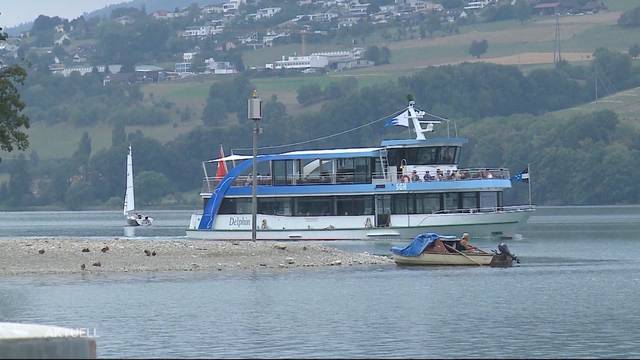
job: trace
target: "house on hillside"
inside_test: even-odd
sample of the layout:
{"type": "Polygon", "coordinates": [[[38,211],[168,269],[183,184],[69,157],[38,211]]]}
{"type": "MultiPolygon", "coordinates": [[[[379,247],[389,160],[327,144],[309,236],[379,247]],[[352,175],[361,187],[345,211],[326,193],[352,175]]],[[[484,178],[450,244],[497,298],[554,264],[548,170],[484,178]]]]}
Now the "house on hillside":
{"type": "Polygon", "coordinates": [[[277,33],[270,31],[262,37],[263,46],[268,47],[272,47],[277,39],[284,39],[290,36],[289,35],[289,34],[283,32],[281,33],[277,33]]]}
{"type": "Polygon", "coordinates": [[[62,36],[56,40],[54,42],[55,45],[62,46],[65,44],[65,41],[70,41],[70,37],[66,34],[62,34],[62,36]]]}
{"type": "Polygon", "coordinates": [[[366,17],[368,13],[368,9],[370,5],[369,3],[362,3],[354,2],[350,4],[348,11],[349,16],[354,17],[366,17]]]}
{"type": "Polygon", "coordinates": [[[281,11],[281,7],[271,7],[267,8],[262,8],[258,9],[256,13],[252,14],[248,14],[246,17],[247,20],[257,20],[270,18],[281,11]]]}
{"type": "Polygon", "coordinates": [[[208,73],[217,75],[232,74],[237,73],[235,66],[229,62],[218,62],[213,59],[213,58],[205,59],[206,68],[205,73],[208,73]]]}
{"type": "Polygon", "coordinates": [[[314,68],[315,69],[323,69],[327,67],[329,63],[327,56],[313,55],[308,56],[290,56],[286,59],[284,55],[281,60],[276,61],[275,64],[266,64],[265,68],[278,69],[290,69],[301,70],[314,68]]]}
{"type": "Polygon", "coordinates": [[[133,18],[127,15],[124,15],[113,20],[116,22],[124,26],[131,24],[132,24],[136,21],[133,18]]]}
{"type": "Polygon", "coordinates": [[[224,12],[223,7],[221,4],[219,5],[206,5],[201,8],[201,13],[209,15],[212,14],[221,14],[224,12]]]}
{"type": "Polygon", "coordinates": [[[560,13],[561,7],[561,3],[559,2],[553,2],[549,3],[540,3],[534,6],[533,9],[534,14],[539,15],[553,15],[559,13],[560,13]]]}
{"type": "Polygon", "coordinates": [[[152,82],[156,83],[162,80],[162,74],[164,69],[160,67],[152,65],[137,65],[134,70],[135,74],[136,82],[152,82]]]}

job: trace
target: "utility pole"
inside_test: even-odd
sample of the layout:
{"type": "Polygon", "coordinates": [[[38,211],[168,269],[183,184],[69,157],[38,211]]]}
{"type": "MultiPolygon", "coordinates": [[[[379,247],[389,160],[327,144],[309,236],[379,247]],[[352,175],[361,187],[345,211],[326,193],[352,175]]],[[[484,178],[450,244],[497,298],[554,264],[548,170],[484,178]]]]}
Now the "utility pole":
{"type": "Polygon", "coordinates": [[[257,236],[257,148],[258,134],[260,130],[259,123],[261,119],[261,100],[257,95],[257,91],[254,89],[251,96],[248,100],[248,118],[254,122],[252,141],[252,220],[251,224],[252,228],[252,241],[256,241],[257,236]]]}
{"type": "Polygon", "coordinates": [[[554,63],[556,64],[562,61],[561,51],[560,40],[560,28],[559,13],[556,13],[555,35],[554,48],[554,63]]]}
{"type": "Polygon", "coordinates": [[[597,103],[598,99],[598,71],[597,73],[598,66],[597,62],[594,62],[594,79],[595,85],[594,83],[595,89],[595,99],[594,103],[597,103]]]}

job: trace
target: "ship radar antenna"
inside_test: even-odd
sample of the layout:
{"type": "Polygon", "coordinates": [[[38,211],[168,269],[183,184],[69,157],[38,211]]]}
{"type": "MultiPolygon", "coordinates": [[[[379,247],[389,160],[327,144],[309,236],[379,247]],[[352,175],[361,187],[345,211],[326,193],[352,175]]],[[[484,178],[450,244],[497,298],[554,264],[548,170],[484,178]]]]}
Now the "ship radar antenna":
{"type": "MultiPolygon", "coordinates": [[[[405,115],[410,119],[416,134],[416,140],[426,140],[425,133],[434,131],[434,125],[443,123],[441,122],[446,120],[447,126],[447,135],[449,138],[449,127],[450,121],[448,119],[437,116],[415,108],[415,102],[411,94],[406,97],[410,101],[405,112],[399,116],[405,115]],[[423,120],[427,114],[429,115],[430,119],[423,120]],[[424,127],[421,125],[423,124],[427,125],[424,127]]],[[[409,126],[407,121],[407,126],[409,126]]]]}

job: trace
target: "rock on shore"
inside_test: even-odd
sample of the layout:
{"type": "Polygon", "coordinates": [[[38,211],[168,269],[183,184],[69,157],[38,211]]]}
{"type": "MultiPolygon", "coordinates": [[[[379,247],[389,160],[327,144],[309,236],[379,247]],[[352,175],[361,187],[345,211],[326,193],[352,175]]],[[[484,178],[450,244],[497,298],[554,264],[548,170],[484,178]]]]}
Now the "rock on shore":
{"type": "Polygon", "coordinates": [[[6,239],[0,240],[0,275],[40,274],[53,273],[87,273],[161,271],[227,271],[324,267],[328,266],[341,267],[360,265],[376,265],[393,264],[391,259],[366,253],[352,253],[336,249],[319,242],[306,242],[242,241],[162,240],[136,240],[115,238],[102,240],[75,238],[31,238],[18,240],[6,239]]]}

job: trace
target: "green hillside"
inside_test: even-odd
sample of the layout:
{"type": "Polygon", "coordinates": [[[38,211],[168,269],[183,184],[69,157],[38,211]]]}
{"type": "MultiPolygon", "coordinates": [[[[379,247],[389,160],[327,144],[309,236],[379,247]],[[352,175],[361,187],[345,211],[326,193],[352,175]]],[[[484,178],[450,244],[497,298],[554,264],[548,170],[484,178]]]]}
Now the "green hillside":
{"type": "MultiPolygon", "coordinates": [[[[285,104],[289,113],[294,115],[302,112],[318,110],[321,104],[305,107],[300,106],[296,99],[296,90],[304,84],[315,83],[321,85],[349,76],[357,79],[360,86],[389,82],[429,66],[470,61],[483,61],[517,65],[526,70],[549,66],[553,59],[555,20],[550,17],[536,17],[524,24],[517,21],[506,21],[476,24],[460,28],[460,34],[450,35],[435,33],[433,38],[419,39],[416,27],[414,38],[395,42],[384,40],[381,31],[376,31],[366,37],[364,42],[355,46],[365,46],[372,44],[389,47],[392,53],[391,64],[357,70],[316,75],[312,74],[287,77],[268,77],[251,79],[262,97],[267,99],[274,95],[285,104]],[[489,51],[479,59],[473,58],[466,52],[472,40],[488,39],[489,51]]],[[[611,11],[590,15],[561,17],[561,32],[563,57],[569,61],[582,62],[589,60],[592,52],[600,46],[625,52],[629,46],[640,39],[640,29],[621,29],[616,24],[620,11],[637,4],[632,0],[612,0],[607,2],[611,11]]],[[[165,125],[129,127],[128,130],[140,129],[147,135],[162,141],[168,141],[200,124],[200,118],[207,99],[209,87],[222,77],[204,77],[186,80],[147,85],[142,86],[146,104],[151,105],[164,101],[171,106],[171,122],[165,125]],[[191,114],[185,118],[184,113],[191,114]]],[[[31,138],[31,149],[37,152],[41,158],[55,158],[68,157],[76,147],[82,133],[87,130],[92,138],[93,151],[110,146],[111,140],[111,127],[105,124],[84,128],[66,124],[50,126],[34,123],[29,131],[31,138]],[[46,141],[53,136],[60,141],[46,141]]],[[[299,45],[292,44],[243,52],[243,60],[247,66],[260,65],[300,51],[299,45]]],[[[321,45],[307,44],[306,51],[351,48],[345,44],[334,43],[321,45]]]]}

